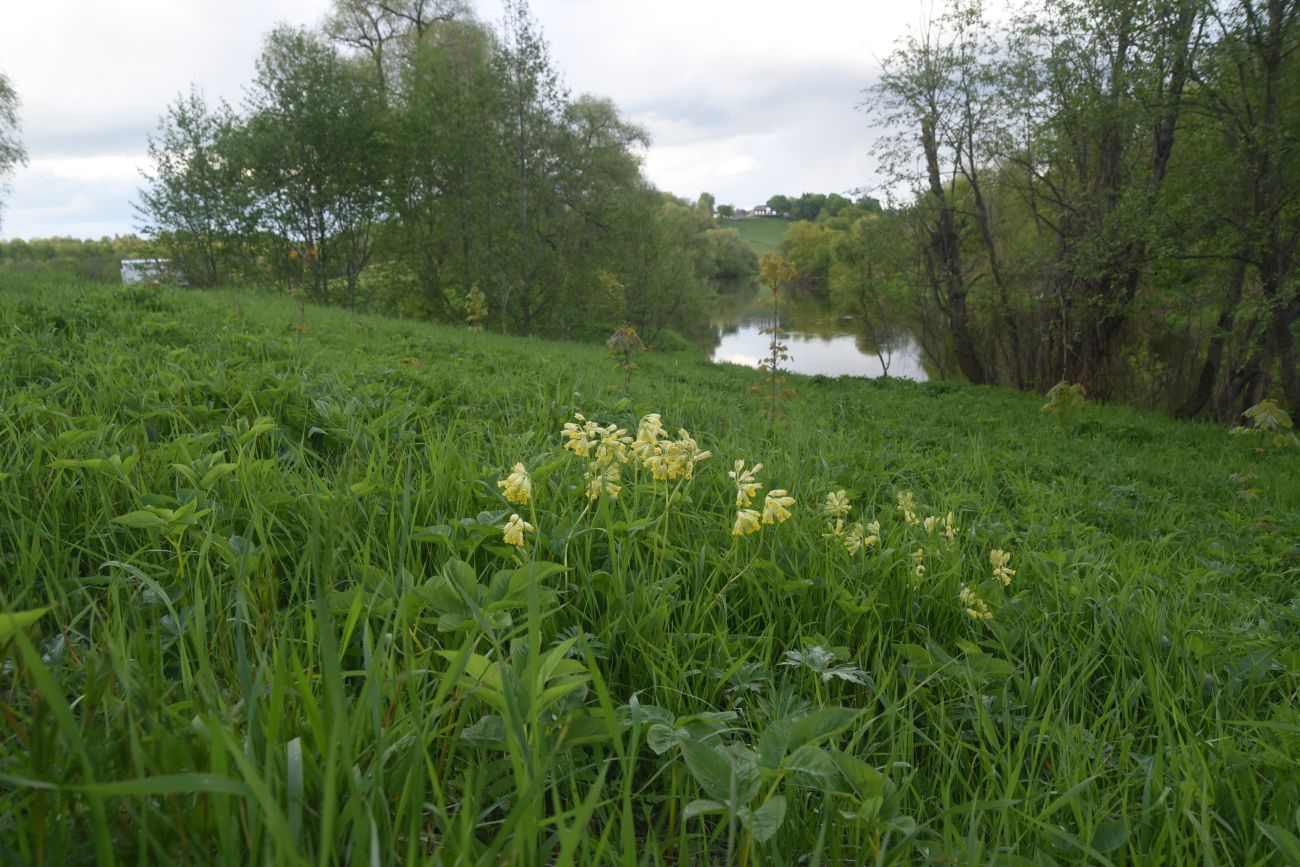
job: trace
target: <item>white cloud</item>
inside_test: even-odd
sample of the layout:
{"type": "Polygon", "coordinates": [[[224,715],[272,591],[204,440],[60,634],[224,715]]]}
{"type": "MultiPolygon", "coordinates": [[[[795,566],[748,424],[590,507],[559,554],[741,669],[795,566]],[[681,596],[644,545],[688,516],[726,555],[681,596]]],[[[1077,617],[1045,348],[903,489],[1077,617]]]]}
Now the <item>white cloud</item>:
{"type": "MultiPolygon", "coordinates": [[[[644,160],[649,178],[664,189],[691,198],[708,189],[721,203],[754,204],[775,193],[846,191],[871,181],[868,118],[853,109],[894,39],[930,0],[886,4],[841,0],[806,0],[798,5],[768,0],[533,0],[533,12],[551,44],[552,58],[574,92],[591,92],[614,99],[625,115],[647,127],[654,141],[644,160]]],[[[169,102],[194,83],[210,101],[240,102],[265,34],[277,21],[314,25],[331,5],[327,0],[74,0],[72,7],[30,3],[8,8],[0,37],[0,61],[23,100],[24,137],[33,163],[15,176],[3,226],[5,235],[76,234],[86,228],[132,231],[132,205],[148,134],[169,102]]],[[[478,0],[478,17],[493,23],[501,20],[500,0],[478,0]]]]}

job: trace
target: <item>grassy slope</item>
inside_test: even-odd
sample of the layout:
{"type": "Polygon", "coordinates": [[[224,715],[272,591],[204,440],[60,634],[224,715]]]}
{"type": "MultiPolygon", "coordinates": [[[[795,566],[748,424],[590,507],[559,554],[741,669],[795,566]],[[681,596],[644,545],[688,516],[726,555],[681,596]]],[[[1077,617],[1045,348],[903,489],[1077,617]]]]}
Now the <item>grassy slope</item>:
{"type": "Polygon", "coordinates": [[[774,217],[758,217],[729,220],[719,220],[718,225],[722,228],[735,228],[743,239],[761,259],[763,253],[780,251],[780,246],[789,222],[783,219],[774,217]]]}
{"type": "Polygon", "coordinates": [[[802,379],[774,434],[745,390],[757,375],[684,357],[644,357],[625,399],[609,360],[596,350],[312,309],[300,344],[291,303],[239,295],[11,286],[0,292],[0,610],[54,606],[8,653],[0,734],[0,851],[30,863],[84,863],[97,851],[145,861],[323,863],[421,857],[524,863],[791,861],[808,854],[852,864],[871,854],[965,862],[1275,863],[1295,826],[1300,607],[1295,529],[1300,521],[1300,455],[1258,455],[1217,427],[1175,423],[1122,408],[1089,406],[1072,434],[1054,435],[1034,396],[946,385],[802,379]],[[713,451],[661,521],[665,491],[625,468],[622,497],[585,509],[580,466],[562,461],[559,431],[575,410],[632,428],[655,410],[713,451]],[[709,795],[693,780],[746,759],[798,715],[825,722],[828,735],[764,776],[751,807],[780,792],[785,822],[768,843],[714,815],[683,821],[686,803],[709,795]],[[526,559],[567,564],[565,574],[488,577],[513,563],[496,529],[509,511],[495,484],[519,460],[540,476],[527,518],[541,530],[526,559]],[[759,479],[798,498],[792,520],[734,540],[734,489],[725,474],[735,458],[765,464],[759,479]],[[881,520],[880,549],[852,559],[827,538],[815,504],[844,487],[862,520],[881,520]],[[961,530],[953,547],[902,521],[894,496],[910,489],[922,514],[954,512],[961,530]],[[846,680],[780,664],[786,651],[822,645],[865,672],[846,680]],[[159,531],[113,518],[195,500],[204,512],[159,531]],[[536,648],[582,633],[589,637],[546,677],[536,648]],[[956,600],[963,581],[977,587],[996,617],[975,622],[956,600]],[[989,577],[988,550],[1008,549],[1017,575],[1005,592],[989,577]],[[661,727],[622,727],[633,695],[661,727]],[[505,699],[469,675],[496,661],[505,699]],[[807,705],[857,710],[840,734],[831,713],[807,717],[807,705]],[[537,681],[575,690],[545,708],[537,681]],[[446,580],[453,555],[473,566],[457,585],[446,580]],[[926,577],[914,583],[912,551],[925,549],[926,577]]]}

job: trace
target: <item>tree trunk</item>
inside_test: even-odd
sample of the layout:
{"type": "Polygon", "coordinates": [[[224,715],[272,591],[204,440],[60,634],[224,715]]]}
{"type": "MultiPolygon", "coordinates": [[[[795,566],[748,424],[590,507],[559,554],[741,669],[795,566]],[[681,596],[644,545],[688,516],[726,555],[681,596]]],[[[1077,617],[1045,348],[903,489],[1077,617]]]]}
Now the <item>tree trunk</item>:
{"type": "Polygon", "coordinates": [[[924,119],[921,124],[922,140],[926,160],[930,191],[936,210],[936,222],[930,233],[931,251],[936,258],[946,296],[945,305],[955,353],[961,371],[972,384],[985,384],[985,373],[969,333],[965,283],[961,270],[959,244],[950,203],[944,193],[938,162],[938,151],[933,122],[924,119]]]}

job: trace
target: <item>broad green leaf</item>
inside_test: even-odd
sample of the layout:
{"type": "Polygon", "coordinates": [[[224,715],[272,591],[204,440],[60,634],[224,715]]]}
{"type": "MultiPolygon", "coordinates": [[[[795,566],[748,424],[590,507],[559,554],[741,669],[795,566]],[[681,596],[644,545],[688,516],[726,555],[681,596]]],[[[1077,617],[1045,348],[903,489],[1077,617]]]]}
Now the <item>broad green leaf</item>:
{"type": "Polygon", "coordinates": [[[766,843],[773,837],[783,824],[786,813],[786,798],[782,795],[775,795],[748,816],[747,824],[751,833],[756,841],[760,843],[766,843]]]}
{"type": "Polygon", "coordinates": [[[141,529],[160,529],[168,526],[169,522],[166,518],[152,511],[139,510],[130,512],[112,519],[114,523],[118,523],[129,527],[141,529]]]}
{"type": "Polygon", "coordinates": [[[736,772],[733,762],[720,748],[704,744],[693,739],[683,741],[681,747],[688,768],[698,784],[711,799],[726,802],[731,800],[733,783],[736,772]]]}
{"type": "Polygon", "coordinates": [[[683,820],[689,820],[700,815],[719,813],[724,814],[728,811],[725,804],[714,800],[709,800],[697,799],[688,803],[683,810],[682,816],[683,820]]]}
{"type": "Polygon", "coordinates": [[[791,726],[788,744],[788,749],[795,750],[804,745],[820,741],[847,728],[860,714],[861,710],[839,707],[825,707],[817,710],[795,721],[791,726]]]}
{"type": "Polygon", "coordinates": [[[657,755],[661,755],[670,749],[684,742],[684,735],[670,725],[660,723],[656,723],[651,725],[646,734],[646,743],[657,755]]]}

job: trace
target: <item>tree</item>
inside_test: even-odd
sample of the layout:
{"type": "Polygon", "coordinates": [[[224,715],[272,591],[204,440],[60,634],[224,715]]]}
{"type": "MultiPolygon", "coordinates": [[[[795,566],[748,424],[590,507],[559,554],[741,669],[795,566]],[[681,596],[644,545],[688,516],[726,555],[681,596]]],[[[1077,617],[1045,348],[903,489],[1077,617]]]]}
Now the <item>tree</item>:
{"type": "Polygon", "coordinates": [[[445,23],[419,43],[403,71],[401,95],[392,111],[393,151],[386,187],[388,202],[396,219],[391,221],[395,255],[416,279],[422,313],[440,318],[452,315],[453,299],[464,299],[475,285],[493,286],[497,278],[496,256],[509,206],[503,202],[507,153],[497,129],[504,109],[504,84],[493,56],[498,47],[490,31],[472,22],[445,23]]]}
{"type": "Polygon", "coordinates": [[[703,213],[712,218],[714,214],[714,207],[716,200],[714,196],[707,192],[702,192],[697,201],[697,206],[703,213]]]}
{"type": "Polygon", "coordinates": [[[388,143],[383,99],[375,79],[340,56],[331,45],[310,31],[280,26],[268,36],[247,101],[247,162],[243,168],[251,179],[265,223],[297,257],[306,267],[305,285],[316,301],[332,300],[352,308],[362,301],[358,294],[360,274],[371,258],[376,223],[383,210],[382,188],[387,164],[388,143]],[[345,284],[341,294],[332,292],[329,281],[339,275],[345,284]]]}
{"type": "Polygon", "coordinates": [[[716,210],[717,216],[721,218],[729,219],[734,217],[735,209],[734,205],[730,204],[717,205],[716,210]]]}
{"type": "Polygon", "coordinates": [[[20,101],[7,76],[0,72],[0,215],[2,215],[7,176],[18,166],[26,163],[26,152],[19,137],[20,128],[18,114],[20,101]]]}
{"type": "Polygon", "coordinates": [[[1237,0],[1213,5],[1211,19],[1215,40],[1192,73],[1197,82],[1196,109],[1209,115],[1222,138],[1227,158],[1212,163],[1229,169],[1211,188],[1229,190],[1229,199],[1217,215],[1214,235],[1231,237],[1230,249],[1218,251],[1233,261],[1232,272],[1201,372],[1193,391],[1179,409],[1179,415],[1193,416],[1212,403],[1216,415],[1226,416],[1257,403],[1263,398],[1271,365],[1276,363],[1283,394],[1293,409],[1300,406],[1300,387],[1293,325],[1300,317],[1300,281],[1296,281],[1296,253],[1300,240],[1300,156],[1298,152],[1300,104],[1295,88],[1283,84],[1300,74],[1300,56],[1295,49],[1300,35],[1300,5],[1292,0],[1237,0]],[[1225,350],[1242,306],[1248,276],[1258,284],[1261,315],[1248,321],[1247,332],[1259,333],[1224,376],[1225,350]]]}
{"type": "Polygon", "coordinates": [[[256,219],[248,186],[244,181],[241,163],[231,150],[239,122],[225,103],[210,112],[198,90],[192,90],[188,96],[178,96],[160,122],[158,132],[148,139],[148,154],[154,170],[143,173],[145,181],[136,209],[144,236],[162,244],[177,270],[194,286],[214,286],[223,281],[227,264],[240,259],[240,251],[255,229],[256,219]]]}
{"type": "Polygon", "coordinates": [[[867,110],[882,109],[887,121],[897,131],[880,145],[884,171],[894,185],[908,185],[926,206],[919,212],[927,218],[927,268],[933,293],[946,313],[953,349],[963,375],[973,384],[983,384],[987,379],[971,328],[967,297],[971,285],[963,265],[954,190],[943,181],[954,174],[950,165],[960,157],[943,133],[950,127],[953,49],[939,22],[931,22],[918,34],[910,34],[886,60],[884,75],[862,107],[867,110]],[[924,168],[919,178],[912,169],[918,144],[924,168]]]}
{"type": "Polygon", "coordinates": [[[334,0],[334,7],[324,23],[324,31],[331,39],[355,50],[366,57],[372,68],[380,88],[386,91],[394,80],[400,80],[402,68],[409,63],[415,48],[435,25],[467,15],[468,10],[462,0],[334,0]]]}

